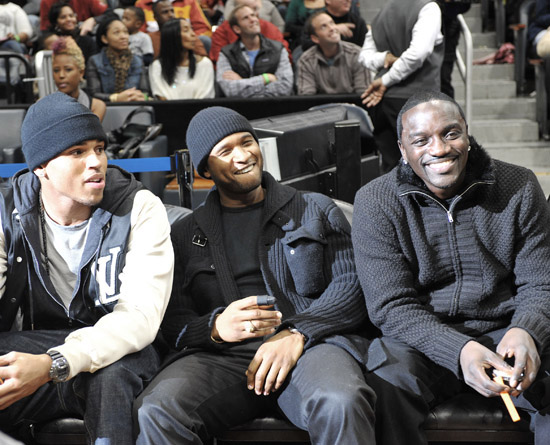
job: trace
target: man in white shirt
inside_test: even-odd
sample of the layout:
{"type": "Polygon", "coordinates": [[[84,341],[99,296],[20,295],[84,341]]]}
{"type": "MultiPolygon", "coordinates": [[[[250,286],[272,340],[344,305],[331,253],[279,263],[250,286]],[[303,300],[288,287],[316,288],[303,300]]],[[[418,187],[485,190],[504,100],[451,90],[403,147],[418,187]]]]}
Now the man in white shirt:
{"type": "Polygon", "coordinates": [[[159,357],[152,343],[156,336],[171,293],[174,259],[168,220],[163,204],[130,174],[115,166],[108,166],[105,151],[106,136],[96,115],[64,93],[55,93],[40,100],[29,108],[22,127],[22,146],[28,168],[19,172],[0,189],[0,429],[7,431],[19,428],[30,420],[35,423],[70,415],[84,417],[88,443],[133,445],[131,408],[134,399],[157,370],[159,357]]]}
{"type": "Polygon", "coordinates": [[[374,136],[383,159],[383,170],[388,171],[396,165],[400,157],[400,153],[397,143],[396,119],[399,111],[410,96],[418,89],[440,90],[440,72],[444,53],[443,36],[441,32],[441,11],[437,3],[431,0],[408,0],[405,8],[401,0],[389,0],[372,23],[371,29],[367,34],[359,59],[369,70],[376,72],[376,77],[362,95],[363,103],[368,107],[374,124],[374,136]]]}

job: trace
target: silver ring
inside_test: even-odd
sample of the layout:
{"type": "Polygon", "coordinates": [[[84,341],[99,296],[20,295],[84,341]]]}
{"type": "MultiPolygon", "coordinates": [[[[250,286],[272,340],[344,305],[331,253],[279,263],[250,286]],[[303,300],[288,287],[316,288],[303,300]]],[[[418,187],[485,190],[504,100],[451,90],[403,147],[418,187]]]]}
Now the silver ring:
{"type": "Polygon", "coordinates": [[[251,333],[255,332],[256,329],[252,322],[249,320],[244,322],[245,326],[245,331],[249,333],[251,333]]]}

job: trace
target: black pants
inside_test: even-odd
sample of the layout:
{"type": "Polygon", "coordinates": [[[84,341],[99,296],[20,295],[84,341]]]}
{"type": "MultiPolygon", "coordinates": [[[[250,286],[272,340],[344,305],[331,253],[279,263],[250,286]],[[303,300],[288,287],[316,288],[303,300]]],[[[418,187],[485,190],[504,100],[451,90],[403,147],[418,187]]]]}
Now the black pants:
{"type": "Polygon", "coordinates": [[[200,444],[220,431],[274,411],[277,407],[298,427],[308,431],[313,444],[374,444],[374,394],[364,381],[362,368],[346,351],[334,345],[320,344],[307,350],[298,361],[285,383],[277,392],[268,396],[259,396],[247,389],[245,372],[255,352],[247,349],[246,345],[238,345],[223,353],[197,352],[179,359],[162,370],[136,401],[134,412],[139,424],[138,445],[185,444],[200,444]]]}
{"type": "MultiPolygon", "coordinates": [[[[376,433],[378,445],[424,445],[428,443],[422,426],[431,408],[459,393],[473,390],[446,368],[437,365],[420,352],[397,340],[384,337],[374,341],[369,352],[374,354],[379,353],[386,356],[386,360],[379,367],[368,372],[366,376],[367,383],[374,389],[377,395],[376,412],[376,433]]],[[[550,406],[550,379],[545,371],[550,369],[550,357],[548,353],[540,355],[542,363],[537,381],[519,397],[514,399],[514,404],[530,413],[535,431],[535,445],[547,444],[550,437],[550,414],[545,414],[550,406]]],[[[477,340],[494,351],[506,330],[500,330],[485,335],[477,340]]]]}

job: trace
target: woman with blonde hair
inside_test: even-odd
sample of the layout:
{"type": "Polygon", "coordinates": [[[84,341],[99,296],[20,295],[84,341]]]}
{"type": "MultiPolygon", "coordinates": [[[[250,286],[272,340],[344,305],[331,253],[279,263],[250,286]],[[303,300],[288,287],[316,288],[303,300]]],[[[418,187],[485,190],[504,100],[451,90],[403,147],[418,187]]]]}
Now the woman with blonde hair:
{"type": "Polygon", "coordinates": [[[89,95],[80,87],[82,82],[85,70],[85,63],[83,54],[80,48],[72,38],[68,37],[60,37],[53,45],[53,54],[52,67],[54,80],[58,90],[74,98],[83,105],[91,109],[91,111],[99,117],[102,122],[106,109],[106,104],[102,101],[89,95]]]}

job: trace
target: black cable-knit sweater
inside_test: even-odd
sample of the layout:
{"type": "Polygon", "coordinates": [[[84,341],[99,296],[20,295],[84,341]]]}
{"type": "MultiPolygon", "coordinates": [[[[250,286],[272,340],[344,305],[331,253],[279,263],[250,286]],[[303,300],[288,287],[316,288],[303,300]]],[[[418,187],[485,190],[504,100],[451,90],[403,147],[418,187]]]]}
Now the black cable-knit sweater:
{"type": "MultiPolygon", "coordinates": [[[[307,337],[306,349],[329,336],[352,331],[360,327],[366,316],[366,310],[355,268],[349,225],[342,212],[330,198],[316,193],[304,193],[278,183],[269,174],[264,173],[262,184],[266,193],[258,251],[261,269],[268,293],[277,298],[276,309],[283,313],[281,329],[292,325],[307,337]]],[[[221,210],[218,191],[214,190],[208,196],[206,202],[189,216],[172,227],[172,237],[176,259],[174,283],[171,301],[166,313],[162,327],[163,334],[174,350],[190,348],[220,350],[232,345],[214,343],[210,336],[215,317],[231,302],[248,296],[239,294],[225,251],[223,238],[232,234],[222,233],[221,210]]]]}
{"type": "Polygon", "coordinates": [[[383,335],[399,339],[420,351],[436,363],[449,369],[459,377],[459,356],[464,344],[486,332],[506,327],[520,327],[529,332],[541,349],[550,341],[550,215],[545,198],[534,174],[525,168],[491,159],[483,149],[474,143],[468,159],[465,185],[458,195],[447,201],[437,199],[407,165],[402,165],[363,187],[356,196],[352,233],[357,269],[372,322],[382,330],[383,335]]]}

